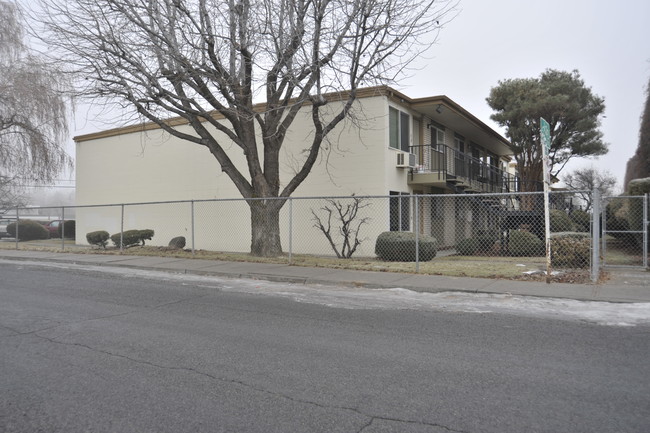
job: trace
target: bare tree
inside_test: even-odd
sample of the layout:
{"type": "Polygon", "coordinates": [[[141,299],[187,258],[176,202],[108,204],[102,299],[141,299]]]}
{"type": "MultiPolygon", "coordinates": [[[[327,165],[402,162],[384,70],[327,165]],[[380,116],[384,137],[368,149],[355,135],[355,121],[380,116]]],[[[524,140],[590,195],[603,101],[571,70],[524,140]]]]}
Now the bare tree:
{"type": "Polygon", "coordinates": [[[194,144],[207,147],[250,206],[252,235],[251,252],[255,255],[268,256],[280,254],[279,212],[286,200],[310,173],[325,139],[351,112],[359,87],[390,83],[403,73],[434,41],[440,28],[450,16],[456,0],[156,0],[42,0],[44,35],[53,50],[80,78],[81,94],[93,98],[108,99],[131,108],[142,118],[158,125],[170,134],[194,144]],[[313,131],[295,175],[283,185],[280,181],[280,152],[287,134],[301,109],[307,110],[313,131]],[[234,144],[246,156],[246,168],[236,167],[228,150],[234,144]],[[178,116],[192,128],[191,132],[174,128],[168,119],[178,116]],[[336,91],[336,103],[325,95],[336,91]],[[256,99],[266,100],[264,104],[253,104],[256,99]]]}
{"type": "Polygon", "coordinates": [[[591,193],[595,188],[599,191],[601,195],[612,195],[616,186],[617,182],[616,178],[607,171],[599,171],[593,167],[578,169],[565,175],[563,180],[569,189],[577,190],[579,195],[585,201],[585,210],[588,211],[592,208],[592,197],[591,193]]]}
{"type": "Polygon", "coordinates": [[[324,206],[320,209],[326,215],[326,219],[320,217],[312,208],[313,221],[315,222],[314,227],[318,228],[325,236],[338,258],[351,258],[357,248],[364,240],[359,238],[361,226],[369,222],[370,218],[366,217],[359,218],[359,211],[371,205],[363,198],[353,196],[350,203],[344,204],[340,201],[336,200],[326,200],[329,206],[324,206]],[[341,224],[332,233],[332,219],[341,224]]]}
{"type": "Polygon", "coordinates": [[[65,168],[70,167],[71,160],[64,150],[64,143],[68,138],[68,127],[66,99],[64,93],[66,86],[61,73],[33,54],[25,45],[20,11],[14,2],[0,1],[0,180],[4,194],[4,200],[16,192],[10,185],[15,180],[22,183],[50,181],[65,168]]]}

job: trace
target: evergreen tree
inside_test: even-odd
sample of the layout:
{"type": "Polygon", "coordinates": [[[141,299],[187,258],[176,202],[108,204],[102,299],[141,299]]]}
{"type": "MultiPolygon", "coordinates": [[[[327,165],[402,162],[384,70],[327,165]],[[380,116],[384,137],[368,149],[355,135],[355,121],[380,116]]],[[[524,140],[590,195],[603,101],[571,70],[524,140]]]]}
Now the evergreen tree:
{"type": "Polygon", "coordinates": [[[542,150],[540,138],[540,116],[549,122],[551,131],[551,148],[549,156],[552,176],[557,176],[571,158],[601,155],[607,153],[607,145],[602,140],[599,117],[605,109],[604,100],[596,95],[587,87],[577,71],[567,72],[548,69],[539,78],[511,79],[500,81],[498,85],[491,89],[487,102],[495,112],[491,118],[506,129],[506,135],[512,144],[516,159],[519,173],[523,180],[521,188],[525,191],[534,191],[538,190],[543,174],[542,150]]]}

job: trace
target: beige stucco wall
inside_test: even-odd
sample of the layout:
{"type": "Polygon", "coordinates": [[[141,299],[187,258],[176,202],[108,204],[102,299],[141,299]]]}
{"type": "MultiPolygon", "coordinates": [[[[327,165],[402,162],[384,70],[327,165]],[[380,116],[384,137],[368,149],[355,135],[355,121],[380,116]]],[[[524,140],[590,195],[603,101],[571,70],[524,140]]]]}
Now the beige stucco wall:
{"type": "MultiPolygon", "coordinates": [[[[159,130],[149,130],[77,142],[77,206],[160,201],[221,199],[237,199],[242,196],[206,148],[173,137],[159,130]]],[[[292,196],[299,197],[386,195],[392,190],[408,192],[407,180],[408,170],[395,168],[396,151],[388,147],[388,103],[383,95],[360,100],[355,107],[356,123],[346,121],[331,133],[311,174],[292,196]]],[[[188,248],[193,237],[195,248],[229,251],[248,251],[250,244],[250,216],[247,205],[243,201],[229,200],[212,203],[197,202],[124,207],[124,230],[151,228],[156,231],[152,245],[166,245],[173,236],[186,236],[188,248]],[[192,215],[195,229],[192,234],[192,215]]],[[[317,212],[328,203],[301,200],[283,208],[281,225],[283,246],[286,251],[290,241],[295,253],[331,254],[332,250],[323,234],[314,227],[312,209],[317,212]],[[289,212],[293,215],[291,240],[289,236],[289,212]]],[[[284,185],[293,175],[311,138],[309,115],[306,111],[304,117],[296,119],[288,135],[282,153],[281,180],[284,185]]],[[[89,207],[77,209],[77,243],[86,243],[85,234],[97,230],[105,230],[112,234],[121,231],[121,207],[89,207]]],[[[389,229],[388,200],[376,199],[363,213],[369,220],[362,230],[364,241],[357,256],[374,255],[374,240],[379,233],[389,229]]],[[[244,155],[241,149],[232,144],[226,149],[236,165],[246,174],[244,155]]],[[[178,126],[185,132],[191,133],[189,126],[178,126]]]]}

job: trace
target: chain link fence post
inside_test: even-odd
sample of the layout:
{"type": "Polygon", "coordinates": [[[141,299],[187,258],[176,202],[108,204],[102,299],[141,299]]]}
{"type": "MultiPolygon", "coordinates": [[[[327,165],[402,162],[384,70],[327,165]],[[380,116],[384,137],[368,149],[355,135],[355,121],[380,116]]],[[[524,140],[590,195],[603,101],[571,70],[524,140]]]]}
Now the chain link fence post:
{"type": "Polygon", "coordinates": [[[413,207],[414,211],[413,220],[414,218],[415,242],[415,252],[416,268],[415,270],[418,274],[420,269],[419,256],[419,231],[420,233],[419,226],[419,209],[417,196],[411,196],[414,201],[413,207]]]}
{"type": "Polygon", "coordinates": [[[291,197],[289,197],[289,252],[289,265],[293,264],[292,263],[293,238],[293,201],[291,197]]]}
{"type": "Polygon", "coordinates": [[[15,228],[16,226],[15,233],[15,249],[18,250],[19,229],[19,224],[20,218],[19,213],[19,209],[17,206],[16,211],[16,217],[15,228]]]}
{"type": "Polygon", "coordinates": [[[120,254],[124,253],[123,252],[123,248],[124,242],[123,243],[124,225],[124,209],[125,205],[121,203],[121,210],[120,239],[120,254]]]}
{"type": "Polygon", "coordinates": [[[61,250],[65,252],[65,208],[63,205],[61,208],[61,216],[62,214],[60,226],[61,236],[61,250]]]}
{"type": "Polygon", "coordinates": [[[193,199],[190,203],[191,205],[191,245],[192,257],[195,257],[195,203],[193,199]]]}
{"type": "Polygon", "coordinates": [[[592,249],[591,272],[591,281],[595,284],[598,280],[600,275],[601,259],[600,247],[601,233],[600,221],[602,212],[601,209],[601,197],[599,189],[594,188],[592,195],[592,200],[593,204],[592,209],[592,249]]]}

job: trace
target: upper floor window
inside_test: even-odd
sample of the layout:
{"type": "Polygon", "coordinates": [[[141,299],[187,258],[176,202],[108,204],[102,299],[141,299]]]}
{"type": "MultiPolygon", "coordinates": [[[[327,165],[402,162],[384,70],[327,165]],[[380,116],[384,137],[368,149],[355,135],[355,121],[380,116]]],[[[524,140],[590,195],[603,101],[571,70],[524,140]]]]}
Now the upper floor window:
{"type": "Polygon", "coordinates": [[[410,142],[410,118],[409,114],[398,110],[392,107],[389,107],[389,147],[397,149],[407,152],[409,152],[410,142]]]}
{"type": "Polygon", "coordinates": [[[444,127],[440,126],[436,124],[431,124],[430,128],[431,134],[432,147],[439,151],[444,151],[445,139],[445,132],[444,127]]]}
{"type": "Polygon", "coordinates": [[[465,138],[459,134],[455,134],[454,137],[454,141],[456,150],[461,153],[465,153],[465,138]]]}

